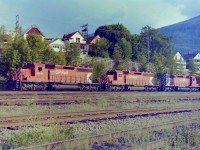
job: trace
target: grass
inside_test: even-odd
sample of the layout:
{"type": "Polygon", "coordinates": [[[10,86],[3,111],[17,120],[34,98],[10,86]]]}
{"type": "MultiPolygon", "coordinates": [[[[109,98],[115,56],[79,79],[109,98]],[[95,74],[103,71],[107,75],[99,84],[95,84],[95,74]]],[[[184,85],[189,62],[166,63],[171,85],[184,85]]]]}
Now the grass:
{"type": "Polygon", "coordinates": [[[49,105],[36,105],[34,101],[28,101],[28,100],[24,102],[22,106],[0,106],[0,115],[1,117],[10,116],[20,116],[25,114],[28,115],[46,114],[53,113],[75,112],[81,111],[85,111],[106,110],[113,110],[126,109],[147,108],[151,108],[153,107],[158,108],[163,107],[168,108],[179,107],[183,106],[183,107],[192,105],[196,106],[200,105],[199,101],[184,101],[180,103],[180,102],[172,100],[158,102],[142,101],[132,102],[128,101],[122,102],[111,102],[107,100],[99,100],[95,102],[91,103],[90,101],[84,101],[84,103],[71,104],[55,105],[54,105],[50,102],[49,101],[49,105]]]}
{"type": "MultiPolygon", "coordinates": [[[[134,143],[139,146],[143,143],[156,138],[152,131],[143,131],[139,129],[149,126],[154,125],[162,124],[185,119],[186,120],[195,117],[200,117],[199,112],[192,112],[194,113],[177,114],[171,115],[165,114],[167,115],[162,115],[151,117],[140,117],[131,119],[117,120],[110,120],[98,122],[79,123],[59,126],[58,125],[46,126],[38,125],[32,128],[26,128],[13,132],[6,130],[1,131],[1,135],[0,140],[8,147],[17,147],[35,145],[50,142],[63,140],[67,140],[76,137],[82,137],[101,134],[106,134],[117,131],[137,129],[132,131],[126,132],[123,137],[127,144],[132,144],[134,143]]],[[[181,127],[179,130],[179,134],[182,133],[178,140],[179,145],[186,146],[194,144],[198,142],[196,138],[197,136],[199,139],[199,135],[190,136],[191,142],[187,144],[185,145],[182,143],[183,141],[181,137],[186,137],[194,133],[190,132],[184,132],[189,130],[185,127],[184,130],[181,127]]],[[[86,139],[82,139],[84,140],[79,141],[75,144],[78,148],[87,149],[89,145],[89,141],[86,139]]],[[[168,129],[160,131],[166,134],[174,134],[176,130],[168,129]]],[[[115,142],[112,136],[108,136],[106,141],[111,142],[115,142]]],[[[68,142],[68,148],[70,148],[68,142]]]]}
{"type": "MultiPolygon", "coordinates": [[[[45,126],[39,125],[32,128],[23,128],[19,130],[15,131],[4,130],[0,131],[0,141],[5,142],[4,146],[13,147],[27,146],[41,144],[43,143],[70,139],[74,137],[82,137],[100,134],[104,134],[112,132],[125,130],[138,129],[137,133],[130,132],[125,139],[126,143],[130,144],[135,135],[141,136],[143,133],[139,130],[143,127],[168,123],[175,121],[182,120],[188,120],[192,118],[200,118],[200,115],[198,111],[193,111],[192,113],[188,113],[171,115],[169,114],[156,116],[146,117],[141,117],[128,119],[116,120],[111,120],[95,122],[80,123],[68,125],[57,125],[45,126]]],[[[83,103],[72,104],[68,105],[52,105],[51,101],[48,105],[37,105],[31,101],[27,101],[21,106],[0,106],[0,116],[18,116],[26,114],[27,115],[56,113],[67,112],[89,111],[96,110],[104,110],[133,109],[137,108],[164,107],[170,108],[180,106],[194,105],[196,106],[200,105],[198,101],[183,101],[179,102],[177,101],[181,96],[186,98],[197,97],[200,95],[195,93],[194,95],[185,93],[181,95],[176,93],[171,94],[169,93],[126,93],[122,94],[116,93],[97,94],[96,96],[92,96],[87,93],[85,94],[89,96],[82,96],[83,103]],[[163,100],[164,101],[156,102],[148,101],[147,99],[152,98],[157,99],[163,100]],[[121,100],[125,100],[125,102],[115,102],[109,101],[112,99],[121,100]],[[95,98],[99,98],[95,102],[94,101],[95,98]]],[[[66,95],[58,94],[56,95],[49,95],[48,98],[70,99],[74,98],[80,100],[80,96],[72,95],[66,95]]],[[[88,148],[87,146],[89,145],[87,140],[84,140],[77,143],[78,147],[88,148]]],[[[39,100],[42,96],[36,93],[29,97],[39,100]]],[[[153,135],[145,133],[146,139],[151,139],[153,135]]],[[[192,141],[198,144],[198,142],[195,137],[192,141]]],[[[198,138],[200,134],[196,135],[193,136],[198,138]]],[[[111,140],[112,136],[110,138],[110,142],[116,142],[111,140]]],[[[70,149],[69,144],[66,148],[70,149]]],[[[190,146],[190,144],[183,146],[190,146]]]]}

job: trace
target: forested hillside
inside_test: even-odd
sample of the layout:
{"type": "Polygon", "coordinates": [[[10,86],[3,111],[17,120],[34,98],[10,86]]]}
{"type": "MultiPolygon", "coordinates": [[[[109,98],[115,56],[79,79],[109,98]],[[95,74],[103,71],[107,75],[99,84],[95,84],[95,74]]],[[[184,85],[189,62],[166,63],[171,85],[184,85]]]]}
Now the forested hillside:
{"type": "Polygon", "coordinates": [[[198,16],[196,17],[179,23],[164,27],[160,28],[160,32],[164,34],[171,35],[173,38],[173,44],[175,48],[175,50],[180,52],[184,54],[185,53],[191,53],[195,52],[200,51],[200,16],[198,16]]]}

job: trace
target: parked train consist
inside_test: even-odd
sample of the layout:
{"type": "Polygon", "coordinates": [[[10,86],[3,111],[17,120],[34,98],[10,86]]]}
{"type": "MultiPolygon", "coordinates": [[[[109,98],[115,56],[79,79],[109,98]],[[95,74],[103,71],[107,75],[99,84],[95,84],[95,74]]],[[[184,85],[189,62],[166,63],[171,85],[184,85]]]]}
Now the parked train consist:
{"type": "Polygon", "coordinates": [[[49,64],[31,63],[27,63],[21,68],[16,69],[13,74],[8,80],[7,84],[10,89],[19,90],[54,90],[58,86],[62,85],[63,86],[76,86],[79,90],[84,91],[125,91],[129,90],[133,87],[138,87],[143,88],[144,91],[177,91],[181,89],[186,89],[189,91],[200,91],[200,79],[193,76],[185,76],[164,74],[161,76],[159,84],[153,84],[154,73],[144,72],[140,72],[121,70],[108,70],[105,75],[103,75],[101,79],[97,82],[92,82],[92,78],[93,68],[88,67],[84,66],[69,66],[49,64]]]}

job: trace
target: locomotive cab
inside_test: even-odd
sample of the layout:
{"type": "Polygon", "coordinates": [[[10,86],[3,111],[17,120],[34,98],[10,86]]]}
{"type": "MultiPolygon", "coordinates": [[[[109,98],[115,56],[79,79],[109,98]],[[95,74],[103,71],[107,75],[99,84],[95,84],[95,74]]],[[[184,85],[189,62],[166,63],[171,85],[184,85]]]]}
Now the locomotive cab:
{"type": "Polygon", "coordinates": [[[108,72],[107,70],[106,77],[107,82],[106,80],[107,83],[118,84],[122,84],[123,86],[124,82],[124,76],[123,71],[117,70],[109,70],[108,72]]]}

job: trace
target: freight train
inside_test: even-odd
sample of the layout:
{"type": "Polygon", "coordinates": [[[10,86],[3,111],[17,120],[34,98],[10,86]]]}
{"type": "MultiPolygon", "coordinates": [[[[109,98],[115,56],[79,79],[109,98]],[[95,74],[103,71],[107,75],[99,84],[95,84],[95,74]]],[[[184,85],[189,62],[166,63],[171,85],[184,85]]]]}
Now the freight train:
{"type": "Polygon", "coordinates": [[[92,81],[93,68],[85,66],[68,66],[51,64],[31,63],[27,63],[21,68],[16,69],[12,75],[7,81],[7,88],[14,90],[21,90],[25,91],[29,90],[33,91],[40,90],[55,90],[59,86],[65,86],[69,87],[76,86],[78,90],[83,91],[127,91],[134,87],[139,87],[146,91],[178,91],[181,89],[185,89],[189,91],[200,91],[200,78],[192,76],[162,74],[160,78],[160,84],[153,84],[154,77],[154,73],[145,72],[141,72],[122,70],[108,70],[105,75],[103,75],[99,81],[92,81]]]}

